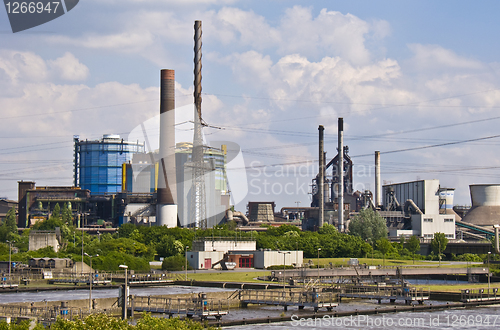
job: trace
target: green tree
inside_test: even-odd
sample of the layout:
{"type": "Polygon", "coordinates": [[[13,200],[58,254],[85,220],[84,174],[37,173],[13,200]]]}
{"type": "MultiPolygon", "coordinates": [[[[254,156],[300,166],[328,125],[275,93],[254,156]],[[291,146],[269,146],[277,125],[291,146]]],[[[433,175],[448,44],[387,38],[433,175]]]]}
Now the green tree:
{"type": "Polygon", "coordinates": [[[349,225],[349,231],[351,235],[356,235],[361,237],[365,241],[372,241],[374,242],[383,238],[386,238],[388,232],[386,223],[385,219],[381,217],[379,213],[374,211],[370,208],[361,210],[350,222],[349,225]]]}
{"type": "Polygon", "coordinates": [[[412,253],[413,257],[413,263],[415,263],[415,253],[417,253],[420,249],[420,241],[418,237],[414,235],[408,239],[408,240],[405,245],[409,252],[412,253]]]}
{"type": "MultiPolygon", "coordinates": [[[[118,236],[121,238],[128,238],[131,233],[137,228],[134,224],[130,223],[126,223],[122,225],[121,225],[119,229],[118,230],[118,236]]],[[[157,228],[162,228],[160,227],[154,227],[157,228]]],[[[153,228],[152,226],[151,228],[153,228]]]]}
{"type": "MultiPolygon", "coordinates": [[[[184,255],[178,255],[172,256],[165,258],[163,262],[162,263],[162,270],[175,271],[179,271],[184,270],[185,264],[186,266],[186,259],[184,255]]],[[[189,265],[188,263],[188,267],[189,269],[189,265]]]]}
{"type": "Polygon", "coordinates": [[[14,237],[18,235],[18,228],[16,223],[16,219],[15,208],[11,208],[7,213],[5,220],[0,226],[0,240],[4,241],[9,240],[15,240],[14,237]]]}
{"type": "Polygon", "coordinates": [[[379,251],[383,254],[383,265],[385,265],[385,257],[387,253],[391,250],[392,246],[390,242],[387,238],[382,238],[376,241],[376,246],[379,251]]]}
{"type": "Polygon", "coordinates": [[[441,254],[446,248],[448,241],[444,233],[436,232],[438,233],[435,233],[433,238],[431,241],[431,247],[434,252],[438,254],[439,258],[439,265],[441,262],[441,254]]]}
{"type": "Polygon", "coordinates": [[[51,216],[51,218],[60,219],[61,214],[61,210],[59,205],[57,202],[53,209],[51,216]]]}
{"type": "Polygon", "coordinates": [[[61,220],[65,223],[71,225],[73,224],[73,216],[71,208],[71,203],[65,202],[61,211],[61,220]]]}
{"type": "Polygon", "coordinates": [[[166,236],[162,237],[160,242],[156,245],[156,249],[158,254],[158,256],[166,258],[166,257],[175,256],[179,254],[182,254],[184,250],[184,245],[180,242],[182,241],[177,240],[172,236],[166,236]]]}

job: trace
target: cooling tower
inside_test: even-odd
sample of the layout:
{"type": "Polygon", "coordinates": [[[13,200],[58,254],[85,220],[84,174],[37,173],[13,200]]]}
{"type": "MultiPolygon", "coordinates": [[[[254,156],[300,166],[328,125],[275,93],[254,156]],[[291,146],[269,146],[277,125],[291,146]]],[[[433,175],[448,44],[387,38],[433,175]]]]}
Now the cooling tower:
{"type": "Polygon", "coordinates": [[[470,185],[470,191],[472,204],[472,208],[470,210],[462,220],[462,221],[481,226],[491,226],[496,224],[500,224],[500,185],[494,184],[480,184],[476,185],[470,185]]]}

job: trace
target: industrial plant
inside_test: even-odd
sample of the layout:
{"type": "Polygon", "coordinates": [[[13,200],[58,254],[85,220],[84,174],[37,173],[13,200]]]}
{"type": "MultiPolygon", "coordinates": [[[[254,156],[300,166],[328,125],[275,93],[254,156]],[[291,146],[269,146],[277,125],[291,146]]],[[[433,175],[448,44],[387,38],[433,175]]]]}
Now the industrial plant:
{"type": "MultiPolygon", "coordinates": [[[[32,181],[20,181],[18,187],[18,201],[0,200],[2,208],[0,215],[4,217],[10,207],[17,206],[17,220],[19,228],[28,228],[37,222],[49,218],[56,204],[65,205],[73,214],[76,226],[85,230],[113,230],[126,223],[142,225],[193,228],[209,228],[226,223],[232,223],[243,231],[267,230],[265,226],[293,225],[305,231],[317,231],[326,224],[334,225],[339,232],[348,232],[350,220],[363,209],[370,208],[385,219],[390,239],[397,240],[403,237],[417,236],[424,243],[433,238],[435,233],[443,233],[455,251],[482,252],[489,250],[488,240],[494,235],[493,226],[500,223],[500,185],[470,184],[471,207],[454,206],[454,188],[441,186],[439,180],[431,179],[382,184],[381,170],[383,163],[380,151],[374,151],[375,190],[355,191],[353,170],[354,164],[344,139],[344,119],[339,117],[336,155],[328,160],[326,156],[323,125],[318,126],[318,173],[311,179],[310,206],[285,206],[278,211],[274,200],[249,201],[246,210],[235,210],[231,202],[231,191],[227,173],[227,145],[207,146],[203,140],[203,128],[207,126],[202,117],[201,78],[201,22],[196,20],[195,29],[193,137],[191,141],[176,141],[175,126],[175,70],[162,68],[159,75],[160,101],[158,132],[149,136],[158,136],[158,149],[152,150],[146,134],[142,140],[113,134],[103,134],[102,139],[90,140],[74,136],[74,185],[64,187],[38,186],[32,181]]],[[[235,248],[218,251],[201,249],[205,254],[216,253],[227,257],[239,251],[252,250],[248,248],[235,248]]],[[[244,264],[255,263],[245,259],[244,264]]]]}

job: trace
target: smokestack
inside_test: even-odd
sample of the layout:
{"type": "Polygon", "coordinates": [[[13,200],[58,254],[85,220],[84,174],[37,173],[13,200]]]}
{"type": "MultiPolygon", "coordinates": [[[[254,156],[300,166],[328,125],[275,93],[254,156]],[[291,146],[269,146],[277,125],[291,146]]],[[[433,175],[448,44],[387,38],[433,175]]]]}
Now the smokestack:
{"type": "Polygon", "coordinates": [[[175,156],[175,70],[161,69],[161,76],[160,105],[160,129],[159,166],[157,196],[157,224],[162,226],[173,227],[177,227],[177,198],[176,179],[175,156]]]}
{"type": "Polygon", "coordinates": [[[339,226],[338,228],[339,232],[344,232],[344,168],[343,163],[344,165],[343,142],[343,118],[338,118],[338,152],[339,156],[338,169],[339,181],[338,204],[338,222],[339,226]]]}
{"type": "Polygon", "coordinates": [[[380,177],[381,179],[380,170],[380,151],[375,151],[375,207],[380,207],[382,204],[382,189],[381,182],[380,177]]]}
{"type": "Polygon", "coordinates": [[[325,171],[324,150],[324,128],[321,124],[318,128],[319,132],[319,173],[318,192],[319,196],[318,200],[319,204],[318,225],[318,229],[323,226],[324,216],[324,175],[325,171]]]}
{"type": "Polygon", "coordinates": [[[194,30],[195,28],[195,34],[194,38],[195,44],[194,49],[195,55],[194,62],[195,66],[194,73],[195,78],[194,81],[194,100],[198,117],[200,124],[202,119],[201,114],[201,106],[202,100],[201,93],[202,89],[201,82],[202,78],[201,74],[202,66],[201,60],[202,54],[201,50],[202,46],[202,38],[201,40],[202,32],[202,21],[195,21],[194,30]]]}

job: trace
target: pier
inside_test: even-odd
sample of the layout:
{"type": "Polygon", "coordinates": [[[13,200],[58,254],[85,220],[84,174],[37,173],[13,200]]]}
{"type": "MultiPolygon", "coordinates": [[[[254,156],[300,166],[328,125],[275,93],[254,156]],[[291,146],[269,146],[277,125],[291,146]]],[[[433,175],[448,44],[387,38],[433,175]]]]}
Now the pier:
{"type": "Polygon", "coordinates": [[[283,306],[285,311],[286,311],[289,306],[296,306],[300,309],[304,309],[306,307],[313,308],[315,312],[322,308],[326,308],[329,312],[334,307],[338,306],[338,294],[329,292],[325,293],[315,291],[317,290],[296,292],[292,291],[264,290],[241,290],[237,293],[241,304],[244,308],[249,304],[272,305],[279,306],[283,306]]]}
{"type": "MultiPolygon", "coordinates": [[[[79,275],[72,274],[68,276],[60,276],[48,280],[48,284],[72,284],[76,285],[81,284],[90,285],[90,275],[79,275]]],[[[92,285],[110,285],[113,281],[111,274],[104,273],[102,274],[94,274],[92,281],[92,285]]]]}
{"type": "Polygon", "coordinates": [[[146,312],[164,314],[172,317],[173,315],[184,316],[191,318],[196,316],[203,320],[207,319],[209,317],[214,317],[217,321],[223,316],[228,314],[229,310],[229,302],[226,300],[216,300],[207,298],[206,294],[200,293],[196,298],[167,298],[150,296],[146,297],[140,296],[136,296],[132,297],[129,309],[132,312],[146,312]]]}
{"type": "Polygon", "coordinates": [[[461,296],[460,301],[469,303],[470,302],[496,301],[500,302],[500,295],[498,292],[498,288],[494,288],[490,289],[486,288],[480,288],[478,289],[467,289],[461,290],[461,296]]]}
{"type": "Polygon", "coordinates": [[[421,304],[430,297],[430,290],[422,288],[402,287],[391,287],[369,286],[354,286],[341,289],[341,293],[338,294],[341,302],[341,298],[349,298],[372,299],[377,300],[380,305],[383,299],[388,299],[392,304],[397,300],[401,300],[405,301],[405,304],[410,304],[413,302],[417,302],[421,304]]]}

